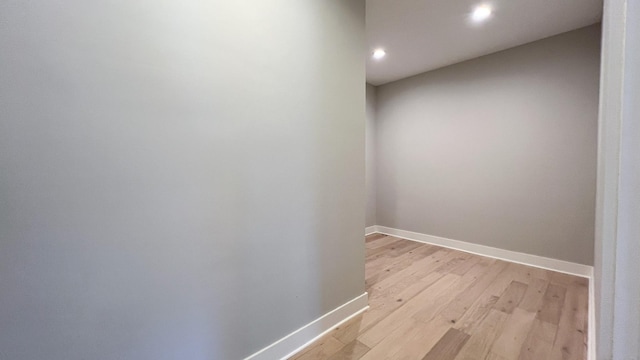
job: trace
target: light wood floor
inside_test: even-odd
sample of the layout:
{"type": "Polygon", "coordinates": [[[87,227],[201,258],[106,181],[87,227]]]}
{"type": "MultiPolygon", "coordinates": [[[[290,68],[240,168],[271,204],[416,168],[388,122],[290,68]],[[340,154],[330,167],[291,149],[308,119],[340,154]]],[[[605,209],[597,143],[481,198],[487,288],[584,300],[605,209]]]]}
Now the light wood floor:
{"type": "Polygon", "coordinates": [[[296,360],[322,359],[405,360],[448,360],[515,359],[550,360],[586,359],[587,335],[588,279],[577,277],[378,234],[366,237],[366,287],[369,294],[370,309],[335,329],[292,358],[296,360]]]}

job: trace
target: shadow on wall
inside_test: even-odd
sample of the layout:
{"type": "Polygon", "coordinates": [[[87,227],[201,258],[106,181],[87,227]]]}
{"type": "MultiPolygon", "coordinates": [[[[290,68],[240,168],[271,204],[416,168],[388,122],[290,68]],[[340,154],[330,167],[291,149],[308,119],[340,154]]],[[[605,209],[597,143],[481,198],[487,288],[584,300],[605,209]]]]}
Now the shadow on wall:
{"type": "Polygon", "coordinates": [[[152,6],[135,2],[11,2],[1,5],[0,48],[8,50],[0,59],[0,73],[6,86],[0,87],[0,247],[0,359],[242,359],[364,292],[362,228],[364,224],[364,131],[364,64],[357,44],[364,44],[363,1],[258,1],[250,8],[235,2],[179,2],[161,0],[152,6]]]}

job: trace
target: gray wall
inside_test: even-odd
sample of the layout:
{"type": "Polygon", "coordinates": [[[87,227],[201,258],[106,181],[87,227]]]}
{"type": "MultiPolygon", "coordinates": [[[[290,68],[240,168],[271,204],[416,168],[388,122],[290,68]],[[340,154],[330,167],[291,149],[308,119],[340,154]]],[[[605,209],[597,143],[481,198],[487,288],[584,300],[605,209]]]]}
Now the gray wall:
{"type": "Polygon", "coordinates": [[[0,356],[3,360],[144,359],[237,359],[245,357],[364,292],[363,242],[365,183],[364,1],[321,0],[199,1],[3,1],[0,6],[0,276],[0,356]]]}
{"type": "Polygon", "coordinates": [[[601,86],[599,128],[598,187],[596,221],[595,264],[594,268],[597,327],[597,356],[598,360],[640,359],[640,269],[640,221],[640,111],[640,1],[606,0],[604,6],[601,86]]]}
{"type": "Polygon", "coordinates": [[[376,199],[375,176],[375,125],[376,103],[376,87],[366,83],[366,119],[365,162],[366,172],[365,176],[366,182],[366,226],[372,226],[377,225],[376,220],[376,199]]]}
{"type": "Polygon", "coordinates": [[[377,221],[380,225],[591,265],[593,260],[600,26],[595,25],[378,87],[376,127],[377,221]]]}

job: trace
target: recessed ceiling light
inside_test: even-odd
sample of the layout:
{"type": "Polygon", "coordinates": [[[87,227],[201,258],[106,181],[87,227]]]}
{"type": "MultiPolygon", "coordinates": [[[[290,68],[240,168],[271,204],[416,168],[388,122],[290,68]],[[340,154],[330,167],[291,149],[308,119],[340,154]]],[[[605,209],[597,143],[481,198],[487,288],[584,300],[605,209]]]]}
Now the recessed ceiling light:
{"type": "Polygon", "coordinates": [[[485,20],[489,18],[492,13],[492,8],[488,5],[478,5],[473,11],[471,15],[472,20],[476,22],[480,22],[485,20]]]}
{"type": "Polygon", "coordinates": [[[386,55],[386,51],[382,49],[375,49],[372,55],[373,59],[379,60],[385,57],[386,55]]]}

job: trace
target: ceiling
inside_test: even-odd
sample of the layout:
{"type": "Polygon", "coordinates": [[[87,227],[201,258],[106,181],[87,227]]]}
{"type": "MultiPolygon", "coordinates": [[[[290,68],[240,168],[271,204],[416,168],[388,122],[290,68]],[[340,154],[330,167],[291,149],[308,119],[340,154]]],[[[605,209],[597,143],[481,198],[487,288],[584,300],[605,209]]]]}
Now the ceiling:
{"type": "Polygon", "coordinates": [[[367,62],[367,82],[374,85],[380,85],[424,72],[533,41],[596,23],[602,19],[602,0],[490,0],[486,1],[478,0],[366,0],[366,7],[367,34],[370,53],[377,48],[382,48],[388,53],[382,60],[374,60],[369,56],[367,62]],[[473,23],[469,18],[473,8],[481,3],[491,6],[493,10],[491,17],[483,23],[473,23]]]}

